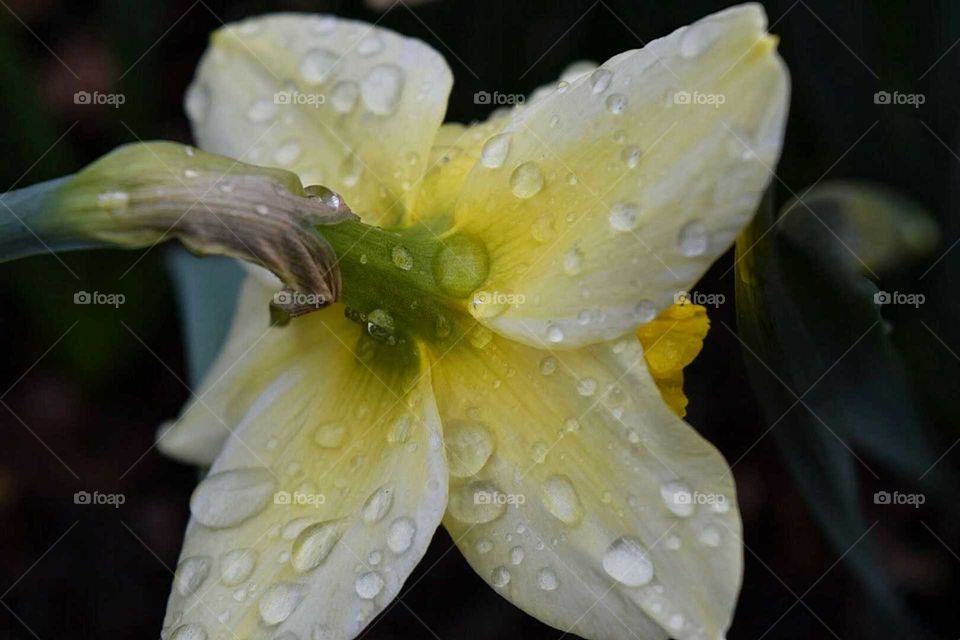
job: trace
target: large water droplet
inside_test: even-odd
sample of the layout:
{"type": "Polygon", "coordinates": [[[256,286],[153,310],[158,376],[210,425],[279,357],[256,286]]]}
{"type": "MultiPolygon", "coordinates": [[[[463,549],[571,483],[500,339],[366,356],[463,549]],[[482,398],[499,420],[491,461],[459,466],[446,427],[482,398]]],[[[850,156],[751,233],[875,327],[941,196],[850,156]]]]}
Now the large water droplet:
{"type": "Polygon", "coordinates": [[[308,50],[301,61],[299,68],[300,74],[306,82],[313,84],[317,84],[326,80],[328,76],[338,62],[341,57],[326,49],[318,48],[308,50]]]}
{"type": "Polygon", "coordinates": [[[303,529],[291,547],[291,564],[295,571],[302,574],[311,571],[319,566],[328,556],[340,538],[343,529],[334,521],[327,521],[313,524],[303,529]]]}
{"type": "Polygon", "coordinates": [[[509,497],[502,493],[498,487],[489,481],[478,480],[461,486],[451,492],[448,508],[453,516],[462,522],[480,524],[493,521],[501,516],[506,509],[506,499],[509,497]]]}
{"type": "Polygon", "coordinates": [[[348,113],[353,110],[357,102],[360,92],[360,88],[355,82],[348,80],[344,80],[336,83],[330,91],[330,103],[337,112],[342,113],[348,113]]]}
{"type": "Polygon", "coordinates": [[[549,567],[544,567],[537,573],[537,583],[539,588],[544,591],[553,591],[557,589],[559,585],[558,579],[553,569],[549,567]]]}
{"type": "Polygon", "coordinates": [[[404,83],[403,71],[395,65],[387,63],[375,66],[364,79],[361,86],[361,93],[365,106],[372,112],[379,115],[389,115],[395,111],[399,102],[404,83]]]}
{"type": "Polygon", "coordinates": [[[491,573],[490,580],[494,587],[501,588],[505,587],[509,584],[511,577],[509,570],[503,566],[497,566],[491,573]]]}
{"type": "Polygon", "coordinates": [[[318,426],[314,434],[314,443],[323,448],[337,448],[342,444],[346,431],[345,427],[341,424],[334,422],[327,422],[318,426]]]}
{"type": "Polygon", "coordinates": [[[403,516],[396,519],[390,525],[387,536],[387,547],[394,553],[398,555],[405,553],[412,546],[416,533],[416,524],[411,518],[403,516]]]}
{"type": "Polygon", "coordinates": [[[511,175],[510,179],[511,189],[514,196],[522,199],[526,199],[535,195],[543,188],[544,182],[544,177],[538,165],[534,162],[528,161],[517,166],[511,175]]]}
{"type": "Polygon", "coordinates": [[[559,325],[551,324],[547,326],[546,334],[547,340],[552,343],[562,343],[565,337],[563,330],[559,325]]]}
{"type": "Polygon", "coordinates": [[[608,96],[605,101],[605,104],[608,111],[613,114],[620,114],[625,110],[628,103],[627,97],[622,94],[616,93],[608,96]]]}
{"type": "Polygon", "coordinates": [[[635,229],[639,222],[639,208],[634,204],[622,201],[613,204],[610,211],[608,219],[609,223],[614,230],[621,232],[629,232],[635,229]]]}
{"type": "Polygon", "coordinates": [[[396,267],[404,271],[410,271],[414,265],[414,258],[410,251],[402,245],[395,245],[391,251],[391,260],[396,267]]]}
{"type": "Polygon", "coordinates": [[[206,632],[202,626],[198,624],[187,624],[177,627],[169,637],[169,640],[207,640],[208,636],[206,632]]]}
{"type": "Polygon", "coordinates": [[[715,22],[707,20],[693,24],[686,28],[681,37],[679,51],[682,58],[688,59],[692,59],[698,56],[709,48],[716,40],[719,36],[722,30],[722,26],[715,22]]]}
{"type": "Polygon", "coordinates": [[[570,479],[564,475],[552,475],[545,481],[544,486],[542,500],[545,507],[551,514],[565,524],[572,526],[576,525],[582,519],[583,509],[580,499],[570,479]]]}
{"type": "Polygon", "coordinates": [[[380,593],[384,585],[383,579],[375,572],[367,572],[357,577],[355,584],[355,591],[360,598],[367,600],[372,600],[380,593]]]}
{"type": "Polygon", "coordinates": [[[602,559],[602,565],[607,574],[622,584],[633,587],[642,586],[650,582],[654,574],[654,568],[648,556],[648,552],[640,541],[631,537],[620,537],[609,546],[602,559]]]}
{"type": "Polygon", "coordinates": [[[201,482],[192,495],[190,502],[191,513],[202,524],[211,528],[226,528],[235,526],[264,510],[273,496],[276,484],[273,476],[266,468],[246,467],[226,471],[208,476],[201,482]]]}
{"type": "Polygon", "coordinates": [[[252,573],[256,565],[258,557],[258,552],[250,548],[239,548],[230,551],[223,555],[221,562],[221,580],[224,585],[229,586],[235,586],[245,581],[252,573]]]}
{"type": "Polygon", "coordinates": [[[676,516],[685,518],[693,515],[695,509],[690,488],[685,483],[678,481],[672,481],[663,484],[660,488],[660,494],[663,501],[667,508],[676,516]]]}
{"type": "Polygon", "coordinates": [[[268,587],[259,600],[258,609],[262,622],[268,626],[274,626],[281,623],[290,616],[300,603],[304,595],[302,585],[288,582],[279,582],[268,587]]]}
{"type": "Polygon", "coordinates": [[[248,108],[246,113],[247,117],[251,122],[258,123],[265,123],[270,121],[275,118],[278,112],[278,107],[272,98],[259,98],[252,103],[248,108]]]}
{"type": "Polygon", "coordinates": [[[608,89],[612,80],[613,76],[612,72],[604,68],[597,68],[591,75],[589,80],[592,93],[596,94],[600,94],[608,89]]]}
{"type": "Polygon", "coordinates": [[[494,447],[494,443],[489,431],[486,426],[479,422],[463,420],[451,420],[444,423],[445,441],[448,451],[447,459],[451,476],[462,478],[474,475],[480,471],[492,454],[494,447]]]}
{"type": "Polygon", "coordinates": [[[704,224],[695,220],[684,225],[680,230],[677,241],[680,252],[685,256],[690,257],[695,257],[703,255],[707,250],[709,243],[709,237],[708,232],[704,224]]]}
{"type": "Polygon", "coordinates": [[[371,525],[383,519],[392,507],[394,494],[393,487],[386,485],[381,487],[371,494],[362,508],[361,512],[361,516],[363,520],[367,525],[371,525]]]}
{"type": "Polygon", "coordinates": [[[184,559],[180,562],[176,570],[174,580],[174,589],[182,596],[188,596],[194,593],[198,589],[208,576],[211,566],[211,559],[206,556],[195,556],[184,559]]]}
{"type": "Polygon", "coordinates": [[[504,163],[509,152],[510,140],[508,134],[500,134],[492,137],[483,145],[481,152],[481,164],[485,167],[492,169],[500,168],[504,163]]]}

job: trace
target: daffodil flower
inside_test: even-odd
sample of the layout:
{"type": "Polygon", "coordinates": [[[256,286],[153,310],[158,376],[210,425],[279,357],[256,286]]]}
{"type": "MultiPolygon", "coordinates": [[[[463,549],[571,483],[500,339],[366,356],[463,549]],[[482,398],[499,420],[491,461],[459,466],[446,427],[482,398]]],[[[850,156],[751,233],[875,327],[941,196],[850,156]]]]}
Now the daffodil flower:
{"type": "Polygon", "coordinates": [[[546,623],[587,638],[720,638],[730,625],[742,575],[741,526],[730,469],[720,454],[684,421],[681,369],[696,353],[707,324],[701,309],[671,306],[677,292],[689,289],[750,219],[780,154],[788,93],[788,77],[758,4],[725,10],[587,71],[582,64],[520,106],[475,125],[442,124],[452,74],[440,55],[424,44],[380,28],[332,17],[284,14],[251,19],[216,31],[185,100],[199,148],[248,163],[292,170],[305,185],[323,185],[338,193],[359,217],[317,229],[335,251],[343,287],[338,304],[272,327],[267,308],[278,286],[264,270],[250,275],[243,288],[229,340],[193,400],[158,437],[164,453],[211,469],[190,498],[191,516],[162,632],[168,640],[230,638],[311,639],[355,637],[397,596],[441,522],[475,571],[505,598],[546,623]]]}

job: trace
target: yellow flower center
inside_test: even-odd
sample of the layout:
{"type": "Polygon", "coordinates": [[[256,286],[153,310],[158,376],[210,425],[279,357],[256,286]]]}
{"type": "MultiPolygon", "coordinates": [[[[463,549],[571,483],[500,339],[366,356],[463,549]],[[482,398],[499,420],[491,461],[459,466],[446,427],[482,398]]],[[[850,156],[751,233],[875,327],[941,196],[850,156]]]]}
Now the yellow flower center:
{"type": "Polygon", "coordinates": [[[645,358],[651,374],[668,406],[681,418],[685,415],[688,401],[683,391],[683,369],[691,363],[701,351],[704,339],[709,329],[709,319],[703,306],[683,303],[667,307],[657,318],[637,329],[637,335],[644,349],[645,358]]]}

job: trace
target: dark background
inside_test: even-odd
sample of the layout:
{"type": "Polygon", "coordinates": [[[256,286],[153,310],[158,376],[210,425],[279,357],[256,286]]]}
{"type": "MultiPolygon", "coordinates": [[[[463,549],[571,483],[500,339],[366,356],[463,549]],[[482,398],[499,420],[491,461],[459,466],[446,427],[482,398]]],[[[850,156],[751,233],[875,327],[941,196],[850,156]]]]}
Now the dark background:
{"type": "MultiPolygon", "coordinates": [[[[175,416],[188,395],[182,339],[162,247],[146,253],[109,251],[46,256],[0,265],[0,524],[0,636],[7,638],[157,638],[197,472],[150,450],[158,424],[175,416]],[[128,301],[119,309],[71,304],[79,290],[122,292],[128,301]],[[125,494],[122,508],[74,505],[73,493],[80,490],[125,494]]],[[[231,20],[276,10],[331,12],[372,22],[425,40],[446,56],[456,78],[447,118],[461,122],[484,117],[490,107],[474,105],[473,92],[527,93],[578,59],[604,60],[728,5],[723,2],[643,2],[636,0],[541,2],[449,0],[380,12],[362,4],[335,2],[104,1],[6,0],[0,4],[0,114],[4,127],[0,189],[19,187],[74,171],[121,143],[141,139],[191,140],[181,100],[210,32],[231,20]],[[73,93],[80,90],[124,93],[127,102],[120,108],[74,105],[73,93]]],[[[937,257],[959,237],[955,221],[960,45],[960,8],[947,3],[847,2],[764,2],[793,78],[793,98],[785,148],[773,194],[779,202],[824,177],[867,178],[895,186],[925,205],[941,222],[944,238],[937,257]],[[876,105],[872,94],[881,89],[926,95],[923,107],[876,105]]],[[[724,326],[736,326],[732,303],[712,312],[715,327],[688,378],[689,420],[733,462],[745,528],[745,579],[730,638],[892,638],[877,621],[861,583],[847,570],[842,549],[829,544],[786,470],[773,437],[761,437],[769,426],[752,395],[739,343],[724,326]]],[[[415,585],[363,635],[367,638],[557,638],[563,635],[516,610],[473,573],[442,529],[408,585],[415,585]]],[[[960,630],[960,533],[955,502],[942,508],[876,507],[869,498],[878,482],[865,477],[864,508],[882,554],[875,571],[887,573],[930,638],[956,638],[960,630]]],[[[699,289],[734,296],[729,254],[715,266],[699,289]]],[[[941,420],[932,438],[939,456],[958,435],[958,424],[941,420]]],[[[941,318],[943,350],[960,352],[955,318],[941,318]]],[[[950,293],[952,254],[934,272],[940,290],[950,293]]],[[[906,492],[913,485],[884,470],[881,481],[906,492]]],[[[960,446],[938,463],[957,468],[960,446]]]]}

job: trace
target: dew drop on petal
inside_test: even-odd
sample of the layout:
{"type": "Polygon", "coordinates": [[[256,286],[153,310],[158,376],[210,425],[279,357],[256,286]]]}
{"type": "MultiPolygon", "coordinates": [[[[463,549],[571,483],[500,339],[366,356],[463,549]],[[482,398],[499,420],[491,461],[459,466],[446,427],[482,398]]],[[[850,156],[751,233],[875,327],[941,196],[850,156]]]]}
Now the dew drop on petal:
{"type": "Polygon", "coordinates": [[[392,487],[385,485],[371,494],[361,509],[361,516],[363,520],[367,525],[371,525],[383,519],[392,507],[394,493],[392,487]]]}
{"type": "Polygon", "coordinates": [[[241,523],[264,510],[272,497],[276,486],[273,475],[266,468],[252,467],[245,467],[213,474],[204,479],[193,492],[190,502],[191,513],[202,524],[211,528],[229,528],[241,523]]]}
{"type": "Polygon", "coordinates": [[[542,375],[547,376],[552,375],[556,370],[558,365],[557,360],[554,356],[546,356],[540,361],[539,368],[542,375]]]}
{"type": "Polygon", "coordinates": [[[444,423],[444,442],[448,451],[448,457],[449,473],[455,477],[468,477],[474,475],[482,469],[493,452],[494,443],[490,433],[486,426],[479,422],[464,420],[451,420],[444,423]]]}
{"type": "Polygon", "coordinates": [[[561,327],[554,324],[552,324],[547,327],[546,336],[548,341],[552,343],[562,343],[565,337],[564,333],[561,327]]]}
{"type": "Polygon", "coordinates": [[[602,565],[607,574],[624,585],[634,587],[642,586],[650,582],[654,574],[654,568],[649,558],[647,551],[641,542],[635,538],[629,537],[620,537],[611,544],[603,555],[602,565]]]}
{"type": "Polygon", "coordinates": [[[529,198],[540,192],[544,184],[544,177],[537,163],[529,161],[518,165],[511,175],[510,180],[511,189],[514,196],[523,199],[529,198]]]}
{"type": "Polygon", "coordinates": [[[391,251],[391,258],[394,265],[399,269],[403,271],[410,271],[414,265],[414,258],[410,251],[405,247],[401,245],[395,245],[391,251]]]}
{"type": "Polygon", "coordinates": [[[311,571],[319,566],[328,556],[340,538],[341,528],[333,521],[315,523],[303,529],[297,537],[291,548],[291,565],[295,571],[302,574],[311,571]]]}
{"type": "Polygon", "coordinates": [[[382,39],[375,33],[370,33],[359,42],[356,49],[361,56],[368,57],[379,53],[383,50],[384,46],[382,39]]]}
{"type": "Polygon", "coordinates": [[[640,148],[634,145],[632,145],[623,149],[621,156],[622,161],[631,169],[635,168],[640,162],[642,155],[640,148]]]}
{"type": "Polygon", "coordinates": [[[247,117],[251,122],[258,123],[265,123],[270,121],[275,118],[278,112],[278,107],[272,98],[260,98],[253,102],[248,108],[246,113],[247,117]]]}
{"type": "Polygon", "coordinates": [[[575,247],[570,249],[564,254],[563,261],[563,268],[565,273],[569,275],[577,275],[581,273],[583,268],[583,253],[575,247]]]}
{"type": "Polygon", "coordinates": [[[323,448],[337,448],[342,444],[346,431],[345,427],[341,424],[333,422],[328,422],[319,425],[314,433],[313,441],[317,445],[323,448]]]}
{"type": "Polygon", "coordinates": [[[301,60],[299,68],[300,75],[307,83],[316,84],[323,82],[328,76],[339,61],[340,57],[334,53],[325,49],[319,48],[315,48],[307,51],[301,60]]]}
{"type": "Polygon", "coordinates": [[[195,556],[184,559],[180,562],[177,567],[174,578],[174,589],[182,596],[188,596],[195,592],[205,580],[209,573],[211,566],[211,559],[206,556],[195,556]]]}
{"type": "Polygon", "coordinates": [[[261,597],[258,603],[258,609],[262,622],[268,626],[274,626],[281,623],[289,617],[301,602],[304,594],[301,585],[288,582],[279,582],[268,587],[261,597]]]}
{"type": "Polygon", "coordinates": [[[548,477],[544,484],[542,501],[545,507],[551,514],[566,525],[573,526],[581,521],[583,514],[583,507],[578,494],[571,481],[567,476],[558,474],[548,477]]]}
{"type": "Polygon", "coordinates": [[[634,316],[639,323],[643,324],[651,321],[657,316],[657,309],[653,302],[649,300],[642,300],[634,307],[634,316]]]}
{"type": "Polygon", "coordinates": [[[480,161],[483,166],[492,169],[500,168],[504,163],[508,155],[510,143],[510,137],[506,134],[499,134],[490,138],[482,147],[480,161]]]}
{"type": "Polygon", "coordinates": [[[377,597],[384,586],[384,582],[380,575],[375,572],[367,572],[357,577],[355,584],[355,590],[358,596],[365,600],[371,600],[377,597]]]}
{"type": "Polygon", "coordinates": [[[690,488],[685,483],[678,481],[670,481],[661,485],[660,490],[661,497],[668,510],[676,516],[685,518],[693,515],[695,509],[690,488]]]}
{"type": "Polygon", "coordinates": [[[501,588],[505,587],[509,584],[511,577],[509,570],[503,566],[498,566],[491,572],[490,579],[491,583],[497,588],[501,588]]]}
{"type": "Polygon", "coordinates": [[[353,110],[356,105],[360,92],[360,88],[355,82],[348,80],[344,80],[336,83],[330,91],[330,103],[337,112],[342,113],[348,113],[353,110]]]}
{"type": "Polygon", "coordinates": [[[544,591],[553,591],[557,589],[559,585],[558,579],[553,569],[549,567],[544,567],[537,573],[537,583],[539,588],[544,591]]]}
{"type": "Polygon", "coordinates": [[[410,518],[405,516],[395,519],[390,525],[387,536],[387,547],[394,553],[398,555],[405,553],[412,546],[416,533],[416,523],[410,518]]]}
{"type": "Polygon", "coordinates": [[[258,558],[258,552],[250,548],[239,548],[230,551],[223,555],[221,562],[221,582],[227,586],[235,586],[245,581],[252,573],[256,565],[258,558]]]}
{"type": "Polygon", "coordinates": [[[638,226],[639,220],[639,209],[635,204],[619,201],[612,205],[608,218],[609,223],[614,230],[620,232],[628,232],[632,231],[638,226]]]}
{"type": "Polygon", "coordinates": [[[402,70],[395,65],[388,63],[375,66],[363,80],[361,86],[361,96],[366,107],[372,112],[379,115],[390,115],[397,109],[404,83],[404,75],[402,70]]]}
{"type": "Polygon", "coordinates": [[[605,101],[606,107],[609,112],[613,114],[621,114],[626,108],[628,101],[627,97],[622,94],[616,93],[608,96],[605,101]]]}
{"type": "Polygon", "coordinates": [[[695,257],[703,255],[707,250],[709,242],[709,236],[706,227],[701,222],[694,220],[684,225],[680,230],[678,237],[678,248],[683,255],[689,257],[695,257]]]}
{"type": "Polygon", "coordinates": [[[613,76],[612,72],[602,67],[595,70],[591,75],[589,80],[592,93],[596,94],[600,94],[607,90],[611,83],[613,76]]]}
{"type": "Polygon", "coordinates": [[[577,384],[577,390],[580,395],[588,397],[595,394],[598,384],[595,378],[590,377],[580,378],[577,384]]]}
{"type": "Polygon", "coordinates": [[[698,538],[701,543],[708,547],[715,548],[720,546],[721,542],[721,534],[717,528],[707,525],[701,532],[698,538]]]}
{"type": "Polygon", "coordinates": [[[522,563],[524,559],[525,555],[524,550],[522,546],[514,546],[510,551],[510,562],[514,565],[518,565],[522,563]]]}

